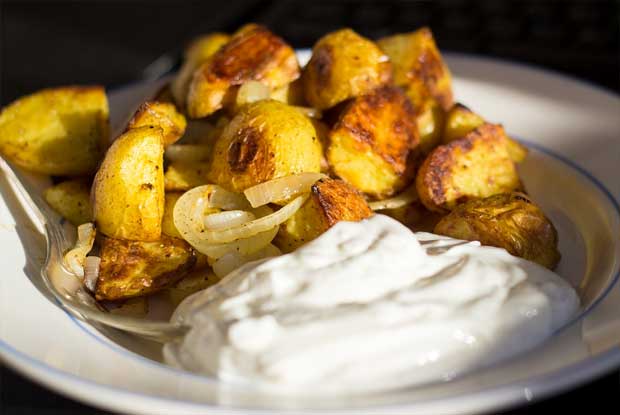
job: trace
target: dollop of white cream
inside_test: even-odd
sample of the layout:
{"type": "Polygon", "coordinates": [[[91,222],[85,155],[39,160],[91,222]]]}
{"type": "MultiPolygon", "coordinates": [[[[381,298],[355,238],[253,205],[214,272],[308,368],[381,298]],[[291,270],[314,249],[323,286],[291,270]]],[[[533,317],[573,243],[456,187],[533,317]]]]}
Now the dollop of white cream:
{"type": "Polygon", "coordinates": [[[398,222],[383,214],[361,222],[341,222],[315,240],[287,255],[248,264],[230,274],[217,285],[189,297],[175,311],[172,320],[192,327],[182,340],[164,345],[164,357],[168,363],[181,368],[214,376],[225,381],[245,382],[278,389],[346,392],[376,390],[448,379],[523,352],[537,345],[570,320],[579,307],[578,297],[569,284],[552,272],[536,264],[513,256],[501,249],[426,233],[414,233],[398,222]]]}

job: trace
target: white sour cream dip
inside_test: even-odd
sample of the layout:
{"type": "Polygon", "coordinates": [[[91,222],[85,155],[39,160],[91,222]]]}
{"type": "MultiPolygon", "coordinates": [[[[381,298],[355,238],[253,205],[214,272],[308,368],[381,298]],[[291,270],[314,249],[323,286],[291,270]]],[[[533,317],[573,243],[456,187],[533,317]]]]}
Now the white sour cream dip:
{"type": "Polygon", "coordinates": [[[568,283],[552,272],[536,264],[510,255],[505,250],[427,233],[414,233],[397,221],[379,214],[361,222],[340,222],[315,240],[290,254],[247,264],[227,276],[217,285],[188,297],[175,311],[172,320],[192,327],[182,340],[164,345],[164,358],[172,366],[214,376],[224,381],[243,382],[283,390],[341,392],[368,391],[449,379],[523,352],[542,342],[574,316],[579,306],[578,296],[568,283]]]}

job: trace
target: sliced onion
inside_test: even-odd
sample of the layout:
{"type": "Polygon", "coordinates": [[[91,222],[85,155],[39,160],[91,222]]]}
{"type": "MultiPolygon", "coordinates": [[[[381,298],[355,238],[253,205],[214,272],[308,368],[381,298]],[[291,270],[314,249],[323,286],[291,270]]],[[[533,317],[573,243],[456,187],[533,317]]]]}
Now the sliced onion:
{"type": "Polygon", "coordinates": [[[383,200],[371,202],[369,204],[370,208],[375,211],[378,210],[390,209],[394,209],[406,206],[415,201],[419,198],[414,184],[396,196],[395,197],[383,200]]]}
{"type": "Polygon", "coordinates": [[[271,92],[268,86],[258,81],[249,81],[240,86],[236,98],[236,103],[239,107],[244,105],[269,98],[271,92]]]}
{"type": "Polygon", "coordinates": [[[237,226],[252,221],[257,217],[251,212],[240,210],[231,210],[207,215],[204,219],[204,225],[207,230],[219,230],[237,226]]]}
{"type": "Polygon", "coordinates": [[[96,233],[93,223],[84,223],[86,224],[79,225],[77,229],[77,240],[74,248],[67,252],[64,257],[64,262],[69,271],[80,278],[84,278],[84,264],[87,254],[91,251],[94,244],[96,233]]]}
{"type": "MultiPolygon", "coordinates": [[[[206,185],[194,188],[182,195],[176,203],[173,214],[173,220],[182,237],[199,252],[212,258],[219,258],[230,252],[238,252],[245,255],[258,251],[271,242],[277,233],[279,227],[274,227],[246,238],[236,240],[225,243],[214,243],[206,239],[202,233],[205,229],[204,214],[207,209],[215,207],[236,210],[251,209],[243,195],[229,192],[216,185],[206,185]]],[[[253,211],[255,216],[266,216],[272,213],[272,210],[266,207],[262,207],[253,211]]]]}
{"type": "Polygon", "coordinates": [[[84,263],[84,284],[91,292],[95,292],[96,284],[99,274],[101,258],[96,256],[86,256],[84,263]]]}
{"type": "Polygon", "coordinates": [[[222,243],[231,242],[235,240],[249,237],[261,232],[268,230],[279,225],[291,217],[304,203],[308,196],[302,195],[294,199],[294,200],[272,214],[262,217],[235,227],[213,231],[205,229],[200,232],[200,236],[212,243],[222,243]]]}
{"type": "Polygon", "coordinates": [[[166,159],[172,162],[187,163],[200,162],[208,159],[211,150],[210,146],[198,144],[173,144],[166,147],[164,155],[166,159]]]}
{"type": "Polygon", "coordinates": [[[282,253],[277,247],[272,244],[269,244],[253,254],[246,255],[242,255],[236,252],[232,252],[225,255],[218,259],[213,265],[213,270],[217,277],[222,278],[241,266],[249,262],[281,255],[282,253]]]}
{"type": "Polygon", "coordinates": [[[250,203],[252,207],[256,207],[280,201],[289,199],[300,194],[309,192],[313,184],[317,181],[327,176],[321,173],[301,173],[270,180],[259,184],[249,188],[244,191],[245,196],[250,203]]]}
{"type": "Polygon", "coordinates": [[[292,107],[296,109],[302,113],[306,116],[312,118],[321,118],[322,114],[321,111],[315,108],[310,107],[298,106],[294,106],[292,107]]]}

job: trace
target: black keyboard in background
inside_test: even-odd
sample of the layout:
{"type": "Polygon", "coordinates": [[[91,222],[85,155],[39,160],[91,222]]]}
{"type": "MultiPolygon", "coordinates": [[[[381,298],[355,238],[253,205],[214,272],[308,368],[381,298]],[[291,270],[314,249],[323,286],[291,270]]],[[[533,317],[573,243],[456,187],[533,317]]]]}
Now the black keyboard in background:
{"type": "Polygon", "coordinates": [[[304,1],[273,2],[265,6],[257,17],[258,21],[267,25],[298,47],[310,47],[321,35],[346,25],[373,39],[397,32],[409,31],[425,25],[430,26],[442,50],[488,55],[545,66],[589,80],[614,90],[620,90],[620,31],[619,26],[620,6],[618,1],[481,1],[454,0],[429,1],[304,1]]]}

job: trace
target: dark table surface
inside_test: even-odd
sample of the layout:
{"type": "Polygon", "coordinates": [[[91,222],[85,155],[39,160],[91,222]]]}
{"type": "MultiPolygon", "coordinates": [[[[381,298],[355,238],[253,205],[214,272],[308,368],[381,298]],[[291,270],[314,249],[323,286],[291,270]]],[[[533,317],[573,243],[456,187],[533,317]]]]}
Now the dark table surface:
{"type": "MultiPolygon", "coordinates": [[[[215,30],[232,31],[241,24],[251,21],[264,23],[297,47],[310,47],[324,32],[347,25],[369,37],[378,37],[392,32],[409,31],[423,25],[431,26],[440,47],[444,50],[478,54],[526,62],[580,78],[616,92],[620,89],[619,6],[618,1],[473,1],[461,0],[426,2],[420,1],[276,1],[230,0],[213,5],[206,1],[65,1],[4,1],[0,2],[0,104],[4,105],[22,95],[44,87],[57,85],[99,83],[111,88],[141,79],[153,72],[145,69],[155,60],[164,66],[176,59],[183,45],[199,34],[215,30]]],[[[62,397],[31,382],[0,363],[0,414],[102,414],[107,413],[62,397]]],[[[612,369],[608,375],[555,397],[507,412],[513,414],[547,413],[566,408],[595,409],[597,413],[620,413],[620,371],[612,369]]]]}

